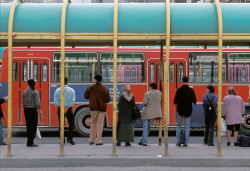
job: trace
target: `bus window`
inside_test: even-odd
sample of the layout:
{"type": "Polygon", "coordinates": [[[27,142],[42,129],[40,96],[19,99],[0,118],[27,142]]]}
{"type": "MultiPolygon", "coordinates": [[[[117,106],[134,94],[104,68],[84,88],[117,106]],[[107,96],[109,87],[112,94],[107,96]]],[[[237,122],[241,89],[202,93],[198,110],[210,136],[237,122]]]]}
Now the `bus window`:
{"type": "Polygon", "coordinates": [[[24,62],[22,64],[22,71],[23,75],[22,73],[23,77],[23,81],[26,82],[27,80],[27,73],[28,75],[27,70],[27,64],[28,63],[24,62]]]}
{"type": "Polygon", "coordinates": [[[13,62],[13,82],[17,82],[18,78],[18,63],[17,62],[13,62]]]}
{"type": "MultiPolygon", "coordinates": [[[[117,69],[117,81],[120,82],[143,82],[144,78],[144,54],[134,53],[125,53],[123,54],[118,54],[117,60],[118,64],[117,69]]],[[[103,82],[112,82],[113,80],[113,54],[111,53],[101,53],[101,61],[100,59],[101,65],[101,74],[103,77],[103,82]]]]}
{"type": "Polygon", "coordinates": [[[47,69],[48,71],[47,67],[47,63],[45,61],[43,64],[42,70],[43,68],[42,72],[43,74],[42,79],[43,77],[43,82],[47,82],[48,73],[47,75],[48,72],[47,69]]]}
{"type": "MultiPolygon", "coordinates": [[[[218,53],[210,52],[193,52],[189,54],[189,78],[190,82],[198,82],[207,83],[214,82],[218,82],[218,53]]],[[[225,66],[226,62],[226,55],[224,52],[222,57],[223,63],[224,67],[225,66]]],[[[224,69],[223,80],[221,81],[225,82],[226,77],[226,72],[225,67],[224,69]]]]}
{"type": "MultiPolygon", "coordinates": [[[[97,74],[97,53],[87,53],[73,52],[64,53],[67,57],[65,61],[65,73],[68,77],[68,81],[71,82],[92,82],[95,74],[97,74]]],[[[53,62],[53,82],[59,82],[60,80],[60,72],[61,68],[60,63],[60,53],[55,52],[57,53],[54,53],[53,62]]],[[[48,75],[45,76],[48,77],[48,75]]],[[[46,66],[47,68],[47,63],[46,66]]],[[[46,80],[48,79],[47,77],[46,80]]]]}
{"type": "Polygon", "coordinates": [[[137,82],[136,75],[136,69],[134,68],[132,68],[132,82],[137,82]]]}
{"type": "Polygon", "coordinates": [[[181,63],[179,63],[179,82],[182,82],[183,74],[184,73],[183,68],[183,64],[181,63]]]}
{"type": "Polygon", "coordinates": [[[150,65],[150,82],[153,83],[155,82],[155,65],[156,64],[152,63],[150,65]]]}
{"type": "Polygon", "coordinates": [[[245,83],[250,82],[249,77],[249,72],[250,58],[250,54],[248,53],[230,53],[229,56],[229,63],[231,71],[229,77],[231,78],[230,82],[241,83],[245,83]]]}
{"type": "Polygon", "coordinates": [[[38,81],[38,64],[36,61],[33,66],[33,77],[34,81],[38,81]]]}
{"type": "Polygon", "coordinates": [[[170,66],[170,82],[174,82],[174,73],[175,75],[174,70],[174,63],[171,63],[170,66]]]}

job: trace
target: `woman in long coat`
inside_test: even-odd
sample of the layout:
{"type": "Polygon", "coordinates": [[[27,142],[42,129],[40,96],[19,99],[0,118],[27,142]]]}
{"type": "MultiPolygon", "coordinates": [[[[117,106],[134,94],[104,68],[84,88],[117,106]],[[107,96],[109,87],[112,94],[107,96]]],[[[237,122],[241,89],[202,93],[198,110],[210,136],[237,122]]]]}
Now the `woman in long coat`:
{"type": "Polygon", "coordinates": [[[117,146],[121,146],[121,142],[125,142],[125,146],[131,146],[130,142],[134,142],[134,134],[133,115],[133,108],[135,104],[135,99],[132,92],[131,93],[131,89],[129,85],[124,85],[123,87],[123,91],[122,95],[119,100],[118,107],[119,111],[118,116],[117,137],[117,146]]]}
{"type": "Polygon", "coordinates": [[[235,89],[232,87],[228,87],[228,94],[225,98],[224,96],[223,103],[222,114],[225,118],[227,125],[227,130],[228,140],[227,145],[230,146],[231,132],[233,129],[234,131],[234,145],[237,146],[238,144],[237,140],[238,132],[240,129],[240,124],[244,123],[244,120],[242,116],[245,112],[245,108],[244,103],[241,97],[239,96],[237,96],[235,89]]]}

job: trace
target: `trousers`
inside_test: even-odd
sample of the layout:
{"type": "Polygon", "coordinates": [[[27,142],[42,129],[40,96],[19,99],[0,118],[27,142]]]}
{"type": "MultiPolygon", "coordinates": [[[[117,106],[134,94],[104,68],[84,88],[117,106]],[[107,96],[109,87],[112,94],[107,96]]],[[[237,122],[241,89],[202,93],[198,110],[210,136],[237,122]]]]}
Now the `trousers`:
{"type": "MultiPolygon", "coordinates": [[[[72,110],[72,106],[71,108],[69,108],[67,112],[66,111],[65,115],[68,121],[69,125],[69,130],[67,138],[67,140],[71,140],[73,139],[74,129],[74,115],[72,110]]],[[[58,111],[57,111],[59,122],[59,138],[60,136],[60,107],[58,107],[58,111]]]]}
{"type": "Polygon", "coordinates": [[[102,134],[103,130],[103,125],[105,116],[105,112],[97,111],[91,111],[91,119],[92,121],[90,131],[90,137],[89,142],[94,142],[96,138],[96,143],[101,143],[102,134]]]}
{"type": "Polygon", "coordinates": [[[36,135],[38,119],[38,113],[36,108],[24,108],[25,119],[26,121],[27,137],[27,145],[31,145],[34,144],[34,140],[36,135]]]}

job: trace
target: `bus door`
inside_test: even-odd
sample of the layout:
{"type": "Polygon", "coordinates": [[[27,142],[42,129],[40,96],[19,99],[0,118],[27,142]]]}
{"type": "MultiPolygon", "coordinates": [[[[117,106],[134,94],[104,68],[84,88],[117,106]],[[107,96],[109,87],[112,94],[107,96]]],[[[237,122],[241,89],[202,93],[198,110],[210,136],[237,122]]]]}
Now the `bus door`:
{"type": "Polygon", "coordinates": [[[28,85],[28,83],[27,83],[29,79],[33,79],[37,82],[35,87],[38,92],[39,92],[41,100],[41,103],[42,115],[39,115],[38,122],[39,125],[45,126],[49,124],[49,73],[49,60],[45,59],[13,59],[13,91],[12,89],[13,97],[13,125],[26,125],[24,113],[22,96],[23,92],[27,89],[28,85]]]}
{"type": "MultiPolygon", "coordinates": [[[[169,74],[169,110],[169,124],[172,125],[176,125],[176,111],[177,113],[176,107],[173,103],[175,95],[177,88],[181,87],[182,85],[182,79],[186,74],[186,61],[183,59],[170,59],[169,66],[170,69],[169,74]]],[[[148,83],[157,83],[157,86],[159,90],[160,88],[160,59],[153,59],[148,61],[148,83]]],[[[163,99],[164,97],[164,81],[163,79],[162,87],[163,99]]],[[[163,78],[165,78],[164,75],[163,78]]]]}
{"type": "Polygon", "coordinates": [[[230,74],[231,79],[230,77],[231,82],[238,82],[236,83],[243,82],[249,82],[248,78],[249,80],[248,72],[249,74],[249,66],[247,65],[242,64],[238,64],[232,65],[231,63],[230,68],[231,76],[230,74]]]}

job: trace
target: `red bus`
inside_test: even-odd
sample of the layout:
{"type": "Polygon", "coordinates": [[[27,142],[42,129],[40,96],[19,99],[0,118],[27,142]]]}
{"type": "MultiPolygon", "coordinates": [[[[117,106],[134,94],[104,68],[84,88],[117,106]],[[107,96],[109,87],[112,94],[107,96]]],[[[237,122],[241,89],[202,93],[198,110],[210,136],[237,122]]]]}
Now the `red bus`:
{"type": "MultiPolygon", "coordinates": [[[[39,126],[46,127],[58,127],[57,109],[54,104],[54,92],[60,85],[60,48],[13,48],[13,118],[12,125],[20,127],[25,125],[25,121],[22,103],[22,94],[27,87],[27,80],[33,78],[36,82],[36,89],[41,93],[41,98],[43,115],[39,119],[39,126]]],[[[182,85],[182,77],[186,75],[190,77],[190,84],[194,89],[198,100],[198,104],[193,106],[193,111],[191,123],[191,127],[196,128],[204,127],[204,121],[202,103],[202,98],[206,91],[207,84],[214,84],[217,92],[218,71],[217,58],[217,49],[187,48],[172,48],[170,54],[169,101],[169,127],[176,127],[176,107],[173,103],[176,89],[182,85]]],[[[113,91],[112,83],[113,75],[113,71],[112,48],[66,48],[65,73],[69,81],[69,86],[75,90],[76,94],[76,102],[73,108],[75,116],[75,125],[76,131],[81,135],[88,136],[90,127],[90,111],[88,105],[88,101],[83,96],[85,91],[89,85],[93,84],[93,78],[95,74],[99,74],[103,76],[103,83],[109,90],[112,97],[113,91]]],[[[118,95],[118,99],[121,94],[123,83],[130,84],[137,103],[141,110],[144,94],[148,89],[148,84],[154,82],[160,86],[159,80],[160,76],[160,48],[118,48],[118,95]]],[[[250,74],[250,56],[249,49],[228,48],[223,50],[223,97],[226,96],[227,87],[234,86],[239,96],[242,97],[246,106],[245,123],[241,125],[241,131],[246,134],[250,134],[250,115],[248,111],[249,105],[248,105],[250,74]]],[[[1,97],[7,96],[8,62],[7,58],[8,54],[7,47],[3,52],[1,81],[3,86],[2,90],[0,91],[1,97]]],[[[107,112],[105,122],[105,127],[112,128],[112,99],[107,108],[107,112]]],[[[135,121],[135,127],[142,127],[142,121],[135,121]]],[[[7,115],[7,104],[3,104],[3,110],[5,115],[7,115]]],[[[156,122],[153,126],[157,126],[156,122]]],[[[6,126],[6,119],[4,123],[6,126]]]]}

